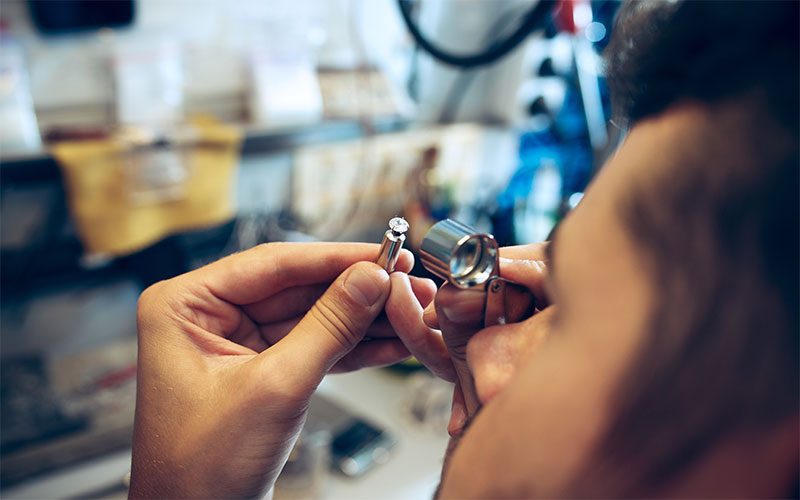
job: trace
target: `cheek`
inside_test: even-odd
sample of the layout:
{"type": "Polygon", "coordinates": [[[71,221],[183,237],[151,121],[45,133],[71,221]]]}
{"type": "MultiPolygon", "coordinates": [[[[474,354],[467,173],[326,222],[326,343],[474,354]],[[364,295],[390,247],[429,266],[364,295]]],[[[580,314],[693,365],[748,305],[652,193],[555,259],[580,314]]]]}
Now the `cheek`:
{"type": "Polygon", "coordinates": [[[482,404],[485,405],[497,395],[510,381],[515,371],[515,353],[517,349],[518,339],[514,332],[508,331],[509,327],[481,331],[472,337],[467,345],[467,361],[474,380],[477,394],[482,404]]]}
{"type": "Polygon", "coordinates": [[[467,361],[475,381],[477,393],[482,403],[486,404],[507,386],[515,374],[540,351],[551,332],[555,308],[550,307],[523,322],[488,328],[477,333],[470,340],[467,346],[467,361]]]}

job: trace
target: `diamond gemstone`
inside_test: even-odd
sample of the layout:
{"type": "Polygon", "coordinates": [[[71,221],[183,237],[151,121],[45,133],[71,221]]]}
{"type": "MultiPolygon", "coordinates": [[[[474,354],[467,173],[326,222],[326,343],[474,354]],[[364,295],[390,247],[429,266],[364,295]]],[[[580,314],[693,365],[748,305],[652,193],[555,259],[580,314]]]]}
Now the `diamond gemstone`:
{"type": "Polygon", "coordinates": [[[407,221],[402,217],[393,217],[389,222],[389,228],[395,233],[402,234],[408,231],[409,225],[407,221]]]}

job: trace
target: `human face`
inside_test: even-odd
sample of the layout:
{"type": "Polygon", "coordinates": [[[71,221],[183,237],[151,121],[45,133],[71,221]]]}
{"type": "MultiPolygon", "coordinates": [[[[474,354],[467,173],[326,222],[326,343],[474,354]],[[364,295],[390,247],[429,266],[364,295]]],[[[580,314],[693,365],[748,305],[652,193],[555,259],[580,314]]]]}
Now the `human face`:
{"type": "MultiPolygon", "coordinates": [[[[567,488],[580,482],[577,476],[615,414],[615,393],[644,339],[649,313],[652,309],[654,288],[643,256],[626,232],[621,216],[621,202],[632,190],[643,189],[641,180],[658,161],[642,161],[653,158],[653,152],[667,152],[680,145],[681,138],[692,121],[691,113],[673,111],[643,123],[633,129],[622,146],[597,177],[581,203],[562,223],[551,245],[552,260],[549,264],[548,289],[554,313],[549,337],[522,366],[505,388],[483,407],[450,457],[441,489],[441,497],[558,497],[567,494],[567,488]]],[[[498,333],[503,329],[533,330],[538,320],[537,315],[522,323],[493,327],[498,333]]]]}

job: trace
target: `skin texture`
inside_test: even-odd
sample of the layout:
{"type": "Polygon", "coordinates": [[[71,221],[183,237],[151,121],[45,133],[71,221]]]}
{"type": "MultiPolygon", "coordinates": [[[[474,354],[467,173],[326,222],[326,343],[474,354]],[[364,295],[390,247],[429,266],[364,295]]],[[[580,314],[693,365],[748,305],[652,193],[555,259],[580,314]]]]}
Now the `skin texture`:
{"type": "MultiPolygon", "coordinates": [[[[681,105],[637,125],[616,154],[596,178],[580,205],[564,220],[551,244],[503,249],[502,276],[531,288],[543,310],[523,322],[483,329],[477,311],[482,310],[482,294],[458,291],[406,276],[413,259],[404,252],[392,277],[370,262],[377,253],[378,245],[344,244],[269,244],[222,260],[197,271],[153,286],[141,296],[139,314],[139,369],[131,493],[131,498],[252,497],[269,491],[301,429],[310,396],[326,373],[395,362],[413,353],[445,379],[457,380],[449,432],[454,436],[439,495],[444,498],[564,497],[581,488],[581,472],[595,463],[593,453],[613,417],[618,389],[649,332],[647,323],[657,295],[644,254],[629,238],[620,215],[620,201],[632,190],[641,190],[647,175],[670,173],[669,153],[714,127],[716,112],[697,105],[681,105]],[[467,397],[482,407],[467,428],[467,397]]],[[[676,481],[647,496],[684,497],[779,497],[797,472],[797,418],[770,429],[725,437],[676,481]]]]}
{"type": "MultiPolygon", "coordinates": [[[[668,118],[643,125],[632,131],[615,157],[603,168],[577,209],[564,220],[549,250],[554,259],[548,263],[545,284],[547,297],[552,305],[522,323],[492,327],[467,336],[466,356],[483,408],[467,430],[450,458],[441,489],[442,498],[527,496],[561,497],[613,416],[613,392],[641,342],[653,293],[644,264],[624,230],[615,202],[627,189],[634,189],[641,159],[656,144],[667,138],[677,124],[668,118]]],[[[463,344],[464,331],[442,320],[440,300],[453,301],[449,291],[442,289],[436,299],[437,316],[448,346],[453,336],[463,344]]],[[[459,426],[451,420],[451,433],[459,426]]]]}
{"type": "MultiPolygon", "coordinates": [[[[566,219],[553,246],[554,260],[545,266],[543,245],[502,250],[502,276],[528,286],[541,301],[555,303],[522,323],[482,329],[479,319],[458,301],[462,294],[446,286],[437,292],[435,312],[421,313],[435,292],[431,285],[395,272],[391,278],[371,263],[353,263],[374,258],[377,245],[265,245],[147,289],[139,302],[140,366],[131,497],[247,497],[261,494],[270,488],[301,428],[310,395],[327,371],[390,363],[415,353],[446,378],[476,377],[474,395],[484,405],[449,461],[442,488],[443,497],[557,496],[598,438],[611,411],[611,393],[641,336],[650,297],[646,274],[615,213],[616,194],[630,188],[636,163],[625,159],[645,156],[662,127],[639,127],[600,175],[577,210],[566,219]],[[372,306],[361,306],[345,285],[357,273],[379,290],[372,306]],[[363,336],[386,337],[388,331],[372,324],[383,308],[400,338],[362,342],[363,336]],[[449,367],[446,352],[454,358],[449,367]]],[[[460,390],[456,391],[450,431],[457,436],[466,419],[460,390]]],[[[410,270],[411,256],[404,254],[397,269],[410,270]]],[[[471,301],[483,304],[479,293],[468,292],[471,301]]]]}
{"type": "MultiPolygon", "coordinates": [[[[524,322],[481,329],[484,295],[447,286],[440,288],[434,303],[427,307],[422,320],[428,328],[441,330],[458,375],[449,430],[451,437],[438,496],[442,498],[557,498],[592,495],[614,497],[582,482],[582,473],[604,459],[597,446],[616,415],[615,402],[629,370],[651,332],[649,320],[658,288],[645,253],[631,240],[621,216],[624,202],[632,191],[653,189],[651,178],[674,175],[675,155],[653,155],[653,151],[679,151],[687,144],[715,134],[725,110],[685,102],[636,126],[595,180],[580,205],[562,223],[549,246],[539,245],[502,249],[501,274],[531,289],[542,309],[524,322]],[[470,398],[482,407],[477,414],[471,411],[470,398]]],[[[650,490],[645,496],[675,498],[760,498],[785,496],[798,471],[798,420],[796,416],[767,429],[756,429],[728,434],[677,477],[650,490]]]]}
{"type": "MultiPolygon", "coordinates": [[[[451,442],[439,494],[440,498],[568,497],[583,489],[580,472],[591,468],[595,450],[614,416],[617,392],[646,338],[652,334],[647,326],[657,290],[645,256],[627,234],[621,215],[621,202],[631,190],[646,189],[644,180],[655,172],[670,175],[670,155],[654,157],[652,152],[678,150],[692,139],[712,132],[720,111],[686,103],[637,125],[615,155],[596,178],[580,205],[564,220],[546,251],[552,258],[547,261],[543,280],[550,306],[523,322],[475,331],[475,323],[465,329],[443,316],[462,293],[442,288],[435,299],[436,320],[429,309],[427,323],[441,328],[447,347],[466,353],[466,360],[482,409],[460,435],[465,420],[458,388],[454,397],[454,410],[449,430],[456,438],[451,442]]],[[[680,477],[652,492],[652,496],[681,497],[759,497],[784,495],[797,470],[797,418],[793,418],[773,428],[726,436],[680,477]]],[[[514,277],[537,292],[537,269],[528,271],[529,280],[514,277]]],[[[459,362],[453,357],[460,379],[459,362]]]]}
{"type": "MultiPolygon", "coordinates": [[[[551,311],[537,314],[537,320],[533,322],[524,322],[502,328],[483,328],[486,293],[478,291],[463,291],[446,283],[437,293],[435,303],[430,304],[424,312],[422,320],[425,326],[433,331],[440,329],[446,333],[445,342],[458,377],[453,399],[452,413],[448,429],[451,436],[458,435],[468,418],[473,416],[483,403],[488,402],[507,384],[519,365],[531,356],[540,342],[546,338],[551,311]]],[[[503,277],[528,288],[535,295],[538,309],[546,308],[548,301],[545,288],[546,266],[545,242],[500,249],[500,270],[503,277]]]]}
{"type": "MultiPolygon", "coordinates": [[[[427,336],[427,330],[400,341],[382,314],[392,286],[389,275],[371,261],[378,254],[378,244],[266,244],[224,259],[193,272],[153,285],[141,295],[138,314],[139,348],[137,394],[130,498],[240,498],[264,495],[271,487],[304,424],[309,398],[326,373],[394,363],[409,357],[409,348],[419,351],[428,350],[426,361],[444,377],[455,378],[440,335],[427,336]]],[[[393,304],[421,309],[432,300],[436,288],[431,281],[406,278],[405,286],[394,289],[393,304]]],[[[403,273],[413,266],[412,254],[403,252],[396,268],[403,273]]]]}

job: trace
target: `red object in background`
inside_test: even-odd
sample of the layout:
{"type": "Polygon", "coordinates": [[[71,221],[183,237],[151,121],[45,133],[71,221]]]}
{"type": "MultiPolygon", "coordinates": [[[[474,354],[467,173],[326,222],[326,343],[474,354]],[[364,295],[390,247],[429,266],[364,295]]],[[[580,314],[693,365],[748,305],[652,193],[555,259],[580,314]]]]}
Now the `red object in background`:
{"type": "Polygon", "coordinates": [[[100,390],[115,387],[131,379],[136,377],[137,371],[137,364],[134,363],[130,365],[109,373],[101,377],[94,382],[95,389],[100,390]]]}
{"type": "Polygon", "coordinates": [[[553,19],[559,31],[567,32],[572,34],[576,34],[582,31],[593,20],[591,4],[589,0],[561,0],[556,7],[553,13],[553,19]]]}

